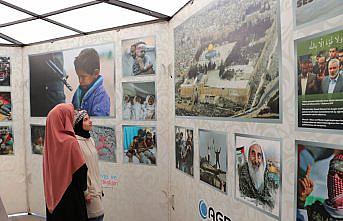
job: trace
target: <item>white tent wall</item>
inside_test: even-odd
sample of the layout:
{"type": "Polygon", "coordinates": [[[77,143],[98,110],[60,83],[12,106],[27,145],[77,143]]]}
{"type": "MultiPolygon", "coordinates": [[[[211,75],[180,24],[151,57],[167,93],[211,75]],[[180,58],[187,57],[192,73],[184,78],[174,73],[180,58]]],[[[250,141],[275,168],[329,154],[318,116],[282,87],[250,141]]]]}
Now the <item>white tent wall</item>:
{"type": "Polygon", "coordinates": [[[105,220],[143,220],[150,221],[154,220],[159,221],[167,218],[169,211],[169,202],[167,198],[169,178],[168,174],[169,166],[168,148],[169,134],[167,124],[168,117],[170,113],[167,108],[170,96],[167,92],[167,87],[168,77],[165,73],[164,63],[170,62],[170,56],[168,52],[168,23],[158,23],[114,31],[105,32],[82,37],[73,38],[61,41],[25,47],[23,51],[23,69],[25,86],[25,110],[24,114],[25,124],[25,130],[28,134],[25,138],[25,144],[28,158],[27,163],[29,204],[30,212],[45,216],[45,210],[43,190],[42,167],[42,155],[31,154],[30,124],[45,124],[45,118],[30,118],[29,75],[29,68],[28,55],[55,51],[59,51],[108,43],[113,43],[115,48],[115,96],[116,118],[111,118],[93,119],[93,124],[98,125],[115,126],[117,147],[116,154],[118,163],[100,162],[100,173],[117,177],[118,184],[112,188],[105,188],[104,191],[105,220]],[[146,37],[147,36],[156,36],[156,47],[157,67],[156,76],[147,76],[139,77],[136,81],[156,81],[157,111],[157,121],[133,123],[129,121],[122,121],[122,82],[132,82],[132,78],[122,78],[122,62],[121,41],[127,39],[146,37]],[[139,125],[156,126],[157,130],[157,166],[152,166],[128,164],[123,162],[123,134],[122,125],[139,125]]]}
{"type": "Polygon", "coordinates": [[[22,72],[22,49],[13,47],[0,47],[0,56],[10,57],[11,67],[11,73],[10,77],[11,79],[10,86],[1,86],[1,92],[11,92],[12,108],[12,121],[1,122],[0,126],[11,126],[14,137],[14,142],[13,147],[14,151],[14,155],[2,155],[0,161],[0,195],[5,207],[7,213],[9,214],[27,211],[27,193],[25,161],[26,162],[25,156],[26,146],[24,143],[24,139],[25,135],[24,131],[22,118],[23,114],[23,94],[22,87],[23,89],[22,72]]]}
{"type": "MultiPolygon", "coordinates": [[[[242,202],[235,199],[235,176],[234,172],[235,168],[235,148],[234,133],[248,134],[266,137],[281,138],[282,182],[281,215],[280,220],[295,220],[295,213],[296,202],[294,188],[296,184],[295,177],[295,165],[296,161],[295,156],[295,140],[305,140],[315,142],[335,144],[342,145],[343,134],[340,132],[333,133],[325,131],[318,131],[308,132],[296,130],[296,109],[295,97],[297,93],[295,90],[295,83],[297,80],[295,77],[295,68],[296,62],[294,50],[294,40],[310,35],[338,28],[342,23],[343,15],[338,16],[330,19],[324,19],[310,25],[305,28],[299,28],[293,32],[293,14],[292,7],[293,1],[289,0],[280,0],[281,38],[281,66],[280,74],[281,88],[280,96],[282,119],[282,123],[261,123],[230,121],[191,119],[174,117],[175,125],[194,129],[194,178],[190,176],[186,175],[175,168],[175,152],[170,152],[171,162],[171,195],[174,195],[174,206],[175,210],[171,210],[171,221],[181,221],[202,220],[199,213],[199,201],[202,199],[206,201],[208,205],[228,216],[231,220],[248,221],[254,220],[259,221],[275,220],[275,219],[242,202]],[[225,132],[228,136],[228,150],[227,157],[228,161],[227,178],[227,194],[224,194],[200,180],[199,155],[199,144],[198,129],[204,129],[225,132]]],[[[203,0],[196,0],[193,4],[189,4],[174,17],[170,23],[172,42],[174,42],[173,33],[174,28],[181,24],[193,15],[213,1],[203,0]]],[[[175,146],[175,129],[173,124],[170,127],[171,132],[170,145],[175,146]]],[[[171,49],[170,53],[174,54],[174,45],[170,45],[171,49]]],[[[170,93],[175,95],[174,88],[170,88],[170,93]]],[[[175,109],[173,100],[170,108],[175,109]]]]}

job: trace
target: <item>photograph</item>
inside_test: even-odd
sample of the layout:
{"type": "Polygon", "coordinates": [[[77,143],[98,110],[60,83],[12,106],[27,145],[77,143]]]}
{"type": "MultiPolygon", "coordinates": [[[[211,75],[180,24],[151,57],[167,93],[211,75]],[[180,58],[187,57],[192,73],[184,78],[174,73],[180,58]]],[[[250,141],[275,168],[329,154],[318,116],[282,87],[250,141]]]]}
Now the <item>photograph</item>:
{"type": "Polygon", "coordinates": [[[156,112],[157,100],[155,90],[155,82],[148,82],[134,83],[124,82],[122,86],[123,86],[123,120],[134,120],[138,121],[147,120],[156,120],[156,112]]]}
{"type": "Polygon", "coordinates": [[[152,75],[156,73],[156,45],[154,36],[150,36],[148,37],[144,37],[132,39],[122,40],[122,59],[123,77],[132,76],[152,75]]]}
{"type": "Polygon", "coordinates": [[[8,121],[12,120],[12,115],[11,108],[12,110],[11,97],[11,93],[9,92],[0,92],[0,122],[3,121],[8,121]]]}
{"type": "Polygon", "coordinates": [[[123,142],[124,146],[124,163],[142,164],[151,165],[156,165],[157,144],[156,135],[156,127],[140,126],[123,126],[124,140],[123,142]]]}
{"type": "Polygon", "coordinates": [[[0,86],[10,86],[10,73],[11,75],[10,57],[8,57],[0,56],[0,86]]]}
{"type": "Polygon", "coordinates": [[[225,193],[227,192],[227,164],[227,133],[221,132],[199,129],[199,142],[200,176],[200,180],[225,193]]]}
{"type": "Polygon", "coordinates": [[[280,120],[279,84],[280,54],[279,25],[277,12],[278,0],[258,0],[252,1],[230,0],[215,0],[174,29],[174,54],[175,60],[174,64],[175,76],[175,108],[176,116],[188,116],[212,118],[243,119],[253,121],[257,119],[261,120],[276,121],[280,120]]]}
{"type": "Polygon", "coordinates": [[[110,127],[100,126],[93,125],[92,129],[90,132],[91,136],[95,142],[95,146],[97,150],[99,158],[99,160],[104,161],[116,163],[116,140],[114,127],[110,127]]]}
{"type": "Polygon", "coordinates": [[[31,137],[32,153],[35,154],[43,154],[44,143],[45,139],[45,126],[43,125],[31,125],[31,137]]]}
{"type": "Polygon", "coordinates": [[[296,167],[296,183],[295,199],[296,205],[296,221],[330,221],[343,220],[343,150],[343,146],[303,141],[296,141],[297,166],[296,167]]]}
{"type": "Polygon", "coordinates": [[[235,170],[235,195],[237,199],[263,212],[268,215],[277,219],[280,219],[281,209],[281,176],[282,178],[281,169],[281,141],[278,139],[249,135],[235,134],[236,163],[235,170]]]}
{"type": "Polygon", "coordinates": [[[194,130],[189,128],[179,127],[175,127],[175,156],[176,168],[189,175],[193,176],[194,174],[193,170],[194,166],[193,164],[194,160],[194,143],[193,138],[194,130]]]}
{"type": "Polygon", "coordinates": [[[114,44],[104,44],[86,47],[46,53],[29,55],[30,83],[30,103],[31,117],[46,117],[49,111],[59,103],[72,103],[76,109],[82,109],[87,111],[90,116],[111,117],[115,116],[114,84],[115,78],[115,67],[114,44]]]}
{"type": "Polygon", "coordinates": [[[0,126],[0,155],[12,155],[14,154],[13,145],[14,140],[12,130],[13,129],[9,126],[0,126]]]}
{"type": "Polygon", "coordinates": [[[295,16],[296,26],[303,25],[309,23],[319,23],[325,21],[330,18],[334,17],[341,14],[343,10],[343,7],[342,0],[293,0],[293,7],[295,7],[295,16]]]}
{"type": "Polygon", "coordinates": [[[320,33],[315,36],[311,36],[301,39],[295,41],[297,64],[295,69],[297,78],[297,96],[298,128],[332,129],[339,130],[343,129],[343,68],[343,29],[339,31],[320,33]]]}

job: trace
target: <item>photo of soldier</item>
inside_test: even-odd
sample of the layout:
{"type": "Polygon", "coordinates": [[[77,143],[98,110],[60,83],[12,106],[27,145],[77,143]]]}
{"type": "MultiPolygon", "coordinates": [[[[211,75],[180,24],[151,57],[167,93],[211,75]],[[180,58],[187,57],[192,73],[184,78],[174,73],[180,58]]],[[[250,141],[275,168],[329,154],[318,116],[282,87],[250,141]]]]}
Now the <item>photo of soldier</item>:
{"type": "Polygon", "coordinates": [[[194,175],[193,168],[194,152],[193,131],[194,130],[182,127],[176,127],[175,130],[175,154],[176,168],[192,176],[194,175]]]}
{"type": "Polygon", "coordinates": [[[156,130],[154,127],[132,126],[123,126],[124,136],[124,162],[127,163],[141,164],[152,165],[156,165],[157,142],[156,139],[156,130]]]}
{"type": "Polygon", "coordinates": [[[155,74],[156,66],[156,50],[155,37],[147,37],[134,39],[122,40],[122,54],[123,76],[129,76],[148,75],[155,74]]]}
{"type": "Polygon", "coordinates": [[[10,74],[11,70],[10,63],[10,57],[0,57],[0,86],[10,86],[10,74]]]}
{"type": "Polygon", "coordinates": [[[101,126],[97,126],[93,125],[93,127],[90,133],[95,143],[95,146],[97,150],[99,158],[99,160],[104,161],[116,163],[116,142],[115,131],[113,128],[109,127],[101,126]]]}
{"type": "Polygon", "coordinates": [[[226,179],[227,171],[227,135],[222,132],[203,130],[199,130],[199,143],[200,165],[200,180],[203,181],[221,191],[225,193],[227,192],[227,183],[226,179]]]}
{"type": "Polygon", "coordinates": [[[236,198],[260,210],[273,217],[278,218],[280,214],[281,178],[281,166],[280,145],[280,141],[247,135],[240,135],[236,134],[236,179],[235,192],[236,198]]]}
{"type": "Polygon", "coordinates": [[[296,203],[297,201],[296,220],[299,221],[334,221],[343,219],[343,207],[342,209],[343,195],[343,154],[342,147],[338,147],[334,145],[316,143],[300,141],[296,141],[297,159],[297,165],[296,169],[297,179],[296,203]]]}
{"type": "Polygon", "coordinates": [[[156,103],[155,86],[155,82],[145,82],[141,83],[123,83],[123,120],[134,120],[138,121],[147,120],[156,120],[156,103]]]}
{"type": "Polygon", "coordinates": [[[45,126],[33,125],[31,125],[31,137],[32,153],[34,154],[38,154],[42,155],[43,153],[44,144],[45,136],[45,126]]]}
{"type": "Polygon", "coordinates": [[[0,92],[0,121],[7,121],[12,120],[12,110],[11,112],[12,107],[11,100],[11,96],[10,92],[0,92]]]}
{"type": "Polygon", "coordinates": [[[114,75],[115,71],[114,64],[114,48],[113,44],[106,44],[68,50],[32,55],[29,56],[30,76],[30,95],[31,117],[46,117],[48,112],[57,104],[66,102],[73,103],[76,109],[85,109],[92,116],[114,116],[115,112],[114,105],[114,75]]]}
{"type": "Polygon", "coordinates": [[[0,126],[0,155],[12,155],[14,154],[13,145],[13,141],[14,143],[13,137],[12,128],[8,126],[0,126]]]}
{"type": "Polygon", "coordinates": [[[343,30],[333,32],[321,33],[313,37],[307,37],[296,41],[297,61],[297,72],[298,108],[298,127],[329,129],[343,129],[343,122],[340,121],[343,117],[341,110],[343,94],[343,77],[341,69],[342,63],[342,59],[340,59],[340,52],[343,48],[343,30]]]}

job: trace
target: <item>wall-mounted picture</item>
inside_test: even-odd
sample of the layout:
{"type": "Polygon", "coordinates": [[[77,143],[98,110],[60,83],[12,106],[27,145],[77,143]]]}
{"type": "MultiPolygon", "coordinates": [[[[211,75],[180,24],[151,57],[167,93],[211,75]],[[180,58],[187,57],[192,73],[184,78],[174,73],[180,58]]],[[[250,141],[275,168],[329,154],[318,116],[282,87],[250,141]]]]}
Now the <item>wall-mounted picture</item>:
{"type": "Polygon", "coordinates": [[[0,92],[0,121],[5,121],[12,120],[12,110],[11,112],[12,107],[11,100],[11,96],[10,92],[0,92]]]}
{"type": "Polygon", "coordinates": [[[99,160],[111,162],[116,162],[116,141],[115,132],[114,128],[110,127],[100,126],[95,126],[95,124],[90,132],[90,133],[95,143],[95,146],[97,150],[99,158],[99,160]]]}
{"type": "Polygon", "coordinates": [[[11,70],[10,63],[10,57],[4,57],[0,56],[0,86],[10,86],[10,74],[11,70]]]}
{"type": "Polygon", "coordinates": [[[176,168],[192,176],[194,175],[194,167],[193,163],[194,159],[194,152],[193,129],[181,127],[175,127],[175,156],[176,168]]]}
{"type": "Polygon", "coordinates": [[[49,111],[55,106],[60,103],[72,103],[76,109],[83,109],[87,111],[90,116],[100,116],[102,117],[115,116],[114,84],[115,76],[115,69],[114,44],[104,44],[102,45],[90,46],[62,51],[51,52],[29,56],[30,80],[30,95],[31,117],[46,117],[49,111]]]}
{"type": "Polygon", "coordinates": [[[156,165],[157,144],[156,135],[156,127],[140,126],[123,126],[124,140],[123,139],[124,147],[124,163],[142,164],[151,165],[156,165]]]}
{"type": "Polygon", "coordinates": [[[343,68],[343,30],[327,33],[321,33],[313,38],[313,36],[298,40],[295,43],[297,55],[297,88],[298,94],[297,98],[298,104],[298,128],[305,128],[330,129],[342,130],[343,128],[343,68]]]}
{"type": "Polygon", "coordinates": [[[43,154],[44,143],[45,139],[45,126],[41,125],[31,125],[31,137],[32,153],[35,154],[43,154]]]}
{"type": "Polygon", "coordinates": [[[280,205],[281,197],[281,171],[280,140],[276,139],[240,134],[235,134],[236,156],[236,165],[235,170],[236,176],[235,195],[238,200],[242,201],[275,218],[279,219],[281,209],[280,205]]]}
{"type": "Polygon", "coordinates": [[[12,155],[14,154],[13,145],[14,140],[12,130],[13,129],[9,126],[0,126],[0,155],[12,155]]]}
{"type": "Polygon", "coordinates": [[[279,70],[280,48],[278,19],[277,10],[278,0],[260,0],[252,1],[230,0],[215,0],[174,29],[175,64],[175,106],[176,116],[189,116],[221,118],[234,118],[279,120],[279,70]]]}
{"type": "Polygon", "coordinates": [[[155,90],[155,82],[144,82],[140,83],[123,83],[123,120],[156,120],[156,114],[157,100],[155,90]]]}
{"type": "Polygon", "coordinates": [[[334,220],[342,220],[343,218],[342,198],[343,190],[343,146],[339,147],[335,145],[317,143],[301,141],[296,141],[297,161],[296,173],[297,177],[296,183],[297,187],[296,196],[296,221],[310,221],[325,220],[329,221],[334,220]]]}
{"type": "Polygon", "coordinates": [[[123,75],[124,77],[129,76],[135,76],[150,75],[155,74],[156,70],[156,45],[154,35],[149,37],[145,37],[133,39],[123,40],[122,43],[122,59],[123,75]]]}
{"type": "Polygon", "coordinates": [[[199,135],[200,173],[200,180],[207,183],[212,186],[221,191],[225,193],[227,192],[227,181],[226,177],[227,173],[227,137],[226,133],[222,132],[213,131],[205,130],[199,130],[199,135]]]}
{"type": "Polygon", "coordinates": [[[340,0],[293,0],[293,7],[295,7],[295,18],[296,26],[302,25],[308,23],[316,22],[318,23],[330,18],[334,17],[342,13],[343,7],[342,1],[340,0]]]}

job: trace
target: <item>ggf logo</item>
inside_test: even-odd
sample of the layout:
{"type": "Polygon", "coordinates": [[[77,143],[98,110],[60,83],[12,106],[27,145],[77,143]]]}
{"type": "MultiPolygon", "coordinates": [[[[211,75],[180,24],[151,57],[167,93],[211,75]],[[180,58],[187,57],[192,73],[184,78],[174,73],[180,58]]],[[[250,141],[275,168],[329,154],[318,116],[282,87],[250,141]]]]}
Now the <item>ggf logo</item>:
{"type": "Polygon", "coordinates": [[[201,218],[205,220],[205,219],[215,221],[231,221],[231,219],[226,216],[222,216],[224,215],[219,211],[215,211],[212,207],[208,207],[205,201],[204,200],[200,200],[199,203],[199,213],[201,217],[201,218]]]}

